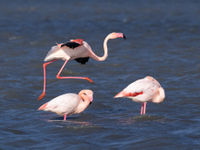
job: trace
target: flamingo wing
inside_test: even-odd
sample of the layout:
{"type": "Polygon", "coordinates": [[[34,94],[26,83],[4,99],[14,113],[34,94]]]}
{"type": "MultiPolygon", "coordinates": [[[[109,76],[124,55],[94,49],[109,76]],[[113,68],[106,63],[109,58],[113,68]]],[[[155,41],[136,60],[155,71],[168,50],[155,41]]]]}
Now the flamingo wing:
{"type": "Polygon", "coordinates": [[[115,96],[115,98],[120,97],[127,97],[131,98],[135,101],[138,102],[142,102],[150,100],[154,95],[157,89],[160,85],[153,81],[148,79],[149,78],[145,78],[137,80],[136,81],[128,85],[128,86],[115,96]]]}
{"type": "Polygon", "coordinates": [[[128,94],[128,93],[132,93],[133,97],[135,94],[135,96],[139,95],[136,93],[140,93],[144,91],[145,89],[146,87],[147,89],[146,85],[148,84],[144,83],[146,82],[142,80],[144,79],[139,79],[141,80],[138,80],[128,85],[123,91],[128,94]]]}
{"type": "MultiPolygon", "coordinates": [[[[140,79],[134,82],[127,86],[128,87],[123,90],[127,92],[127,93],[139,93],[143,94],[148,93],[151,95],[150,93],[154,94],[153,93],[153,91],[158,88],[158,85],[153,82],[154,81],[148,80],[145,78],[144,79],[140,79]],[[144,93],[141,93],[142,92],[144,93]]],[[[137,97],[138,94],[136,94],[137,97]]]]}
{"type": "MultiPolygon", "coordinates": [[[[83,45],[82,41],[83,43],[83,40],[81,39],[75,39],[77,40],[72,40],[69,42],[62,44],[61,47],[65,47],[65,46],[69,48],[74,49],[83,45]]],[[[79,63],[84,64],[86,64],[87,61],[88,63],[89,57],[82,57],[74,59],[79,63]]]]}
{"type": "Polygon", "coordinates": [[[55,59],[60,59],[69,60],[70,58],[70,57],[66,52],[65,54],[65,50],[64,52],[61,47],[57,45],[55,46],[54,46],[50,49],[45,58],[44,61],[49,61],[55,59]]]}
{"type": "Polygon", "coordinates": [[[87,64],[85,63],[89,61],[89,57],[84,57],[82,58],[76,58],[75,60],[80,63],[83,64],[87,64]]]}
{"type": "Polygon", "coordinates": [[[77,94],[69,93],[68,94],[64,94],[57,97],[46,103],[48,104],[46,105],[44,110],[47,111],[55,112],[56,113],[60,115],[68,114],[72,114],[75,110],[79,103],[81,99],[77,94]]]}
{"type": "Polygon", "coordinates": [[[71,40],[65,43],[58,44],[55,46],[53,46],[46,56],[44,60],[45,61],[49,61],[53,59],[58,59],[69,60],[69,59],[74,57],[73,54],[74,54],[76,58],[77,56],[76,57],[77,53],[77,50],[81,51],[81,49],[85,49],[81,46],[83,45],[83,40],[81,39],[74,39],[76,40],[71,40]],[[78,48],[80,47],[80,49],[76,49],[78,48]],[[76,51],[74,51],[75,49],[76,51]]]}
{"type": "Polygon", "coordinates": [[[61,47],[65,47],[66,45],[66,47],[74,49],[75,48],[80,46],[81,44],[74,42],[70,42],[72,41],[65,43],[61,45],[61,47]]]}

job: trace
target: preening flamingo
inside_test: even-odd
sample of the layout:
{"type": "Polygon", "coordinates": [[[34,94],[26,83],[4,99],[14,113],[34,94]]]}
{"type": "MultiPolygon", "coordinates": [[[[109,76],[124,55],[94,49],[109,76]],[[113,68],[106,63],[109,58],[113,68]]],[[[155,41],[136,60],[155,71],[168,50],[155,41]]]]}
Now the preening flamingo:
{"type": "Polygon", "coordinates": [[[141,106],[141,115],[144,115],[146,112],[146,104],[147,102],[160,103],[164,101],[165,96],[165,92],[163,88],[162,88],[160,84],[157,80],[150,76],[146,76],[145,78],[137,80],[134,82],[130,84],[124,89],[116,95],[115,94],[114,98],[126,97],[124,98],[131,98],[132,100],[133,101],[142,103],[141,106]]]}
{"type": "Polygon", "coordinates": [[[59,115],[64,116],[64,120],[66,120],[67,115],[77,114],[83,112],[88,106],[88,105],[92,103],[93,99],[93,91],[91,90],[82,90],[78,93],[80,94],[70,93],[64,94],[57,97],[44,104],[40,107],[39,106],[38,110],[48,111],[56,113],[59,115]]]}
{"type": "Polygon", "coordinates": [[[56,77],[59,79],[82,79],[90,81],[88,82],[93,82],[90,78],[86,77],[66,77],[60,76],[61,73],[63,69],[69,60],[75,60],[80,63],[83,64],[85,64],[89,59],[89,57],[93,58],[95,60],[99,61],[103,61],[107,58],[108,54],[108,50],[107,45],[108,40],[113,39],[120,38],[124,38],[125,40],[125,37],[123,33],[118,33],[115,32],[108,34],[104,40],[103,46],[104,48],[104,55],[101,57],[97,56],[92,50],[92,49],[89,44],[85,41],[81,39],[73,39],[66,43],[57,44],[57,45],[52,47],[50,51],[48,53],[44,60],[46,62],[43,64],[44,80],[43,87],[43,91],[41,95],[38,98],[38,100],[40,100],[45,96],[46,84],[46,66],[51,63],[59,59],[61,59],[65,61],[63,65],[59,71],[56,77]]]}

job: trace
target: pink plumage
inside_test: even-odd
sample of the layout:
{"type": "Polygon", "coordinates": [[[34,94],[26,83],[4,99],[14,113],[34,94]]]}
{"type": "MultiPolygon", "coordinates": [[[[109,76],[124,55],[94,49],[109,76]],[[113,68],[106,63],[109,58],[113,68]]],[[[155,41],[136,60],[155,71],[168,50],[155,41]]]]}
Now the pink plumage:
{"type": "Polygon", "coordinates": [[[160,103],[164,101],[165,96],[165,92],[163,88],[162,88],[160,84],[157,80],[150,76],[148,76],[142,79],[137,80],[134,82],[130,84],[124,89],[116,95],[115,95],[114,99],[115,98],[123,97],[132,99],[133,101],[142,103],[141,110],[141,115],[144,115],[146,112],[146,104],[147,102],[160,103]]]}
{"type": "Polygon", "coordinates": [[[82,112],[92,103],[93,99],[93,91],[91,90],[82,90],[78,93],[80,94],[70,93],[64,94],[57,97],[44,104],[37,109],[39,110],[48,111],[56,113],[59,115],[64,116],[64,120],[66,120],[67,115],[77,114],[82,112]]]}
{"type": "Polygon", "coordinates": [[[60,76],[61,73],[65,66],[69,60],[75,60],[80,63],[83,64],[84,64],[91,58],[97,61],[103,61],[107,58],[108,54],[108,50],[107,45],[108,40],[112,39],[121,38],[125,38],[124,34],[122,33],[118,33],[114,32],[109,34],[108,34],[104,40],[103,46],[104,48],[104,55],[101,57],[97,56],[93,51],[89,44],[85,41],[81,39],[73,39],[66,43],[61,43],[54,46],[51,49],[46,56],[44,60],[46,63],[43,64],[44,80],[43,86],[43,90],[42,94],[38,97],[38,100],[40,100],[45,96],[46,84],[46,66],[59,59],[61,59],[65,61],[63,65],[59,71],[56,77],[59,79],[82,79],[86,80],[90,82],[92,82],[94,81],[87,77],[66,77],[60,76]]]}

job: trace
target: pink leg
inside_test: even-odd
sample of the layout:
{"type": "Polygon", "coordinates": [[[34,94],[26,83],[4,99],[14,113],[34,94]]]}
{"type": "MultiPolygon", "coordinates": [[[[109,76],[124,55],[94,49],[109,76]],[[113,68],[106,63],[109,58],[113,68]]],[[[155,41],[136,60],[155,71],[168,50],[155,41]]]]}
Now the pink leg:
{"type": "Polygon", "coordinates": [[[146,112],[146,106],[147,102],[144,102],[143,105],[144,105],[143,114],[144,116],[146,112]]]}
{"type": "Polygon", "coordinates": [[[53,60],[43,64],[43,71],[44,77],[43,90],[42,94],[38,97],[38,100],[40,100],[45,96],[46,84],[46,66],[51,63],[57,60],[55,59],[53,60]]]}
{"type": "Polygon", "coordinates": [[[144,105],[144,103],[142,103],[141,106],[141,115],[143,115],[144,105]]]}
{"type": "Polygon", "coordinates": [[[59,79],[82,79],[87,80],[92,83],[94,81],[90,79],[91,78],[85,77],[61,77],[60,75],[63,69],[68,61],[69,60],[66,60],[61,68],[58,73],[56,77],[59,79]]]}
{"type": "Polygon", "coordinates": [[[66,113],[64,116],[64,121],[66,121],[67,115],[66,113]]]}

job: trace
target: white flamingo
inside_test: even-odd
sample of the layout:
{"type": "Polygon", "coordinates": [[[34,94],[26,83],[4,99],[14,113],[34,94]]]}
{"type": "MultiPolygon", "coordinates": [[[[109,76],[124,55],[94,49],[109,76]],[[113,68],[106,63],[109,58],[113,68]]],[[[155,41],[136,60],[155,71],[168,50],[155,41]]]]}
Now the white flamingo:
{"type": "Polygon", "coordinates": [[[160,84],[157,80],[150,76],[148,76],[142,79],[137,80],[134,82],[130,84],[124,89],[116,95],[115,96],[114,98],[121,98],[119,97],[131,98],[132,100],[133,101],[142,103],[141,106],[141,115],[144,115],[146,112],[146,104],[147,102],[160,103],[164,101],[165,95],[164,89],[162,88],[160,84]]]}
{"type": "Polygon", "coordinates": [[[57,97],[44,104],[37,109],[39,110],[48,111],[56,113],[59,115],[64,116],[64,120],[66,120],[67,115],[77,114],[82,112],[92,103],[93,99],[93,91],[91,90],[82,90],[78,93],[80,94],[70,93],[64,94],[57,97]]]}

